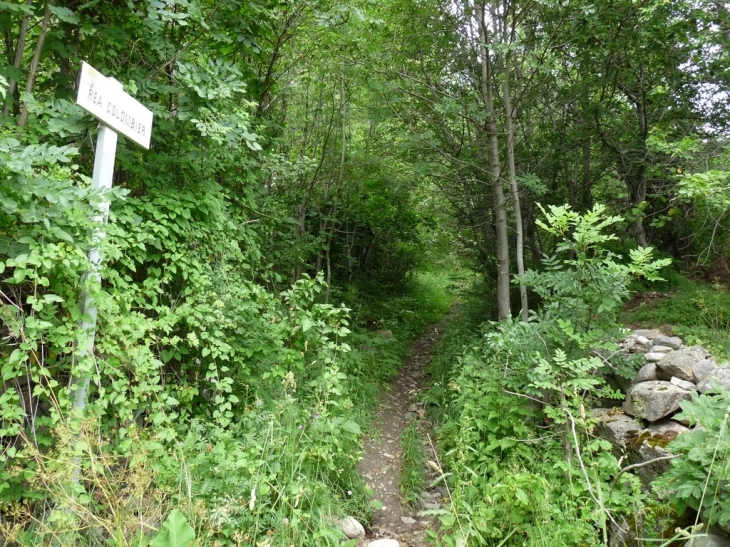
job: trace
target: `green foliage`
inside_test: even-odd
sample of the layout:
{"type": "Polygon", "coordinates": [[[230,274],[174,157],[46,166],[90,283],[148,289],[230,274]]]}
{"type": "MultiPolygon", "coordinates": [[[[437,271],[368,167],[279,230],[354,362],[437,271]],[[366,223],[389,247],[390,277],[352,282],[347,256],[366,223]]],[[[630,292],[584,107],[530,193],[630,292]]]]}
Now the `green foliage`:
{"type": "Polygon", "coordinates": [[[556,255],[543,258],[543,271],[527,271],[522,280],[543,299],[543,307],[546,312],[577,323],[581,329],[591,329],[593,322],[613,321],[622,303],[629,295],[629,284],[633,277],[654,281],[660,279],[658,272],[670,263],[669,259],[651,261],[652,248],[638,248],[630,250],[630,261],[624,264],[622,259],[606,249],[606,243],[618,239],[616,235],[604,232],[607,228],[621,221],[620,217],[607,215],[605,206],[597,204],[593,210],[582,215],[574,211],[568,206],[549,206],[550,212],[543,210],[546,221],[536,220],[537,224],[556,239],[556,255]]]}
{"type": "Polygon", "coordinates": [[[412,422],[402,433],[400,438],[402,467],[399,479],[399,484],[402,497],[406,504],[413,508],[417,508],[421,502],[421,494],[424,490],[426,481],[426,459],[423,451],[422,436],[415,422],[412,422]]]}
{"type": "Polygon", "coordinates": [[[651,261],[652,248],[630,250],[630,260],[624,263],[623,259],[605,248],[607,243],[617,238],[614,234],[606,233],[606,229],[622,220],[618,217],[607,215],[605,206],[596,205],[593,210],[582,215],[573,211],[567,206],[561,207],[551,206],[545,222],[538,221],[541,227],[556,239],[556,256],[543,258],[543,270],[526,272],[521,280],[542,298],[542,310],[534,317],[540,321],[534,324],[534,337],[542,342],[544,346],[531,359],[538,364],[534,369],[527,365],[528,393],[536,397],[547,392],[557,395],[559,402],[557,411],[546,406],[547,417],[562,423],[566,418],[566,412],[576,415],[583,405],[586,394],[614,396],[612,393],[600,390],[602,381],[595,372],[614,369],[618,366],[602,359],[602,351],[613,351],[617,346],[610,340],[618,334],[617,316],[623,302],[629,295],[629,286],[633,277],[650,280],[659,280],[658,271],[670,263],[669,259],[651,261]]]}
{"type": "MultiPolygon", "coordinates": [[[[576,462],[566,462],[559,436],[549,429],[540,428],[540,404],[511,391],[520,388],[515,369],[520,367],[520,359],[530,357],[530,337],[535,334],[526,324],[510,323],[495,331],[490,325],[481,334],[469,335],[468,325],[450,326],[435,363],[437,372],[443,359],[452,364],[450,375],[436,377],[440,380],[432,387],[426,401],[436,406],[442,422],[439,432],[439,444],[454,505],[452,509],[439,517],[446,533],[439,541],[446,545],[458,545],[461,537],[469,545],[552,545],[557,537],[566,545],[584,544],[599,545],[594,524],[606,517],[590,497],[587,486],[576,462]]],[[[581,448],[584,460],[591,471],[591,486],[601,483],[606,492],[608,482],[617,469],[617,462],[604,443],[591,442],[585,434],[587,427],[581,421],[581,448]]],[[[627,508],[639,485],[633,484],[632,489],[618,488],[610,494],[607,504],[614,510],[627,508]]],[[[521,382],[527,381],[523,372],[521,382]]]]}
{"type": "Polygon", "coordinates": [[[669,500],[680,515],[689,507],[698,512],[708,527],[717,524],[727,526],[730,522],[730,492],[727,487],[727,482],[730,475],[730,436],[728,418],[730,414],[730,391],[719,386],[701,395],[694,393],[691,401],[681,402],[682,411],[676,419],[687,420],[696,427],[680,436],[668,445],[668,450],[679,456],[672,461],[672,467],[657,481],[657,488],[669,491],[669,500]]]}
{"type": "Polygon", "coordinates": [[[642,303],[633,309],[622,313],[621,318],[625,323],[653,326],[671,325],[672,330],[678,335],[683,337],[688,344],[705,346],[717,356],[730,355],[730,322],[726,311],[730,308],[730,294],[725,287],[718,284],[708,284],[676,275],[671,291],[658,294],[654,300],[642,303]]]}
{"type": "Polygon", "coordinates": [[[189,547],[195,540],[195,532],[188,522],[185,516],[177,509],[173,509],[167,517],[160,530],[149,545],[149,547],[189,547]]]}
{"type": "Polygon", "coordinates": [[[613,488],[608,485],[620,466],[606,442],[592,439],[586,412],[595,396],[618,396],[603,385],[602,373],[613,373],[627,365],[605,359],[603,355],[616,347],[610,337],[618,333],[617,315],[633,276],[658,277],[657,271],[669,261],[651,261],[651,250],[633,250],[627,262],[604,247],[616,237],[606,231],[621,219],[607,215],[604,207],[596,206],[593,211],[580,215],[567,207],[551,207],[542,226],[556,241],[557,256],[544,258],[542,270],[526,272],[523,281],[541,297],[541,309],[527,323],[514,320],[487,324],[475,331],[466,324],[444,338],[446,347],[435,360],[435,382],[425,400],[438,407],[436,415],[441,415],[440,442],[455,509],[440,517],[451,543],[462,539],[473,545],[544,545],[558,537],[567,545],[598,545],[607,538],[609,515],[634,512],[641,503],[640,486],[635,478],[613,488]]]}

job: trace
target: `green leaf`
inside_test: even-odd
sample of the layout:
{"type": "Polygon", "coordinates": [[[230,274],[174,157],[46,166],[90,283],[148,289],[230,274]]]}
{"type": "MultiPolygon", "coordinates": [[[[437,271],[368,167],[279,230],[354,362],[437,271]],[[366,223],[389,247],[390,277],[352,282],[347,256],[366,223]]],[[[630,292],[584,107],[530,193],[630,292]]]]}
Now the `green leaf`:
{"type": "Polygon", "coordinates": [[[302,332],[306,332],[307,331],[312,327],[314,326],[314,322],[310,319],[308,318],[304,318],[302,322],[302,332]]]}
{"type": "Polygon", "coordinates": [[[65,7],[61,7],[52,5],[48,5],[48,7],[52,13],[58,17],[62,21],[73,24],[79,24],[80,20],[78,16],[74,12],[69,9],[65,7]]]}
{"type": "Polygon", "coordinates": [[[186,517],[177,509],[173,509],[163,524],[161,529],[152,542],[150,547],[189,547],[196,539],[194,530],[187,521],[186,517]]]}

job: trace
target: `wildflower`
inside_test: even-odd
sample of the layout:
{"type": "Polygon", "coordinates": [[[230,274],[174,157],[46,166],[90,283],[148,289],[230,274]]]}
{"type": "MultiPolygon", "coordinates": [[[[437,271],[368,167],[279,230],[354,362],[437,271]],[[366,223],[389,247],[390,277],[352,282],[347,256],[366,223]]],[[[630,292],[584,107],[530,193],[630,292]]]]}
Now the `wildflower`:
{"type": "Polygon", "coordinates": [[[302,424],[300,424],[296,427],[299,429],[302,429],[303,425],[302,427],[302,424]]]}
{"type": "Polygon", "coordinates": [[[319,418],[320,416],[320,412],[319,414],[318,412],[314,414],[314,418],[315,420],[319,418]]]}
{"type": "Polygon", "coordinates": [[[289,519],[285,517],[282,520],[283,525],[286,526],[289,524],[289,519]]]}

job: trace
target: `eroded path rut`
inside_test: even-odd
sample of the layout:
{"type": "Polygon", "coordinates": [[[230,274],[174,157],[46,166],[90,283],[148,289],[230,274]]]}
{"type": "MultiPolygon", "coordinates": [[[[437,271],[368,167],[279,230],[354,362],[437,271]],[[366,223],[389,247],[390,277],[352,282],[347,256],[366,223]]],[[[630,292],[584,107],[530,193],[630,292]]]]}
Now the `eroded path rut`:
{"type": "MultiPolygon", "coordinates": [[[[402,504],[399,483],[402,462],[400,436],[413,420],[417,420],[419,429],[426,433],[431,430],[423,407],[414,397],[428,386],[426,368],[431,357],[431,351],[440,338],[446,318],[440,322],[430,327],[426,334],[412,345],[409,357],[382,394],[374,424],[378,432],[365,440],[363,458],[359,464],[359,469],[366,482],[373,490],[375,499],[382,503],[382,507],[374,512],[374,516],[368,536],[360,545],[365,545],[377,539],[386,538],[397,540],[401,547],[417,547],[426,546],[427,529],[434,527],[431,518],[422,512],[439,508],[447,501],[444,485],[430,487],[437,476],[437,471],[430,467],[423,471],[428,474],[426,490],[421,496],[422,502],[419,507],[412,508],[402,504]]],[[[423,434],[423,447],[427,460],[436,461],[435,455],[427,434],[423,434]]]]}

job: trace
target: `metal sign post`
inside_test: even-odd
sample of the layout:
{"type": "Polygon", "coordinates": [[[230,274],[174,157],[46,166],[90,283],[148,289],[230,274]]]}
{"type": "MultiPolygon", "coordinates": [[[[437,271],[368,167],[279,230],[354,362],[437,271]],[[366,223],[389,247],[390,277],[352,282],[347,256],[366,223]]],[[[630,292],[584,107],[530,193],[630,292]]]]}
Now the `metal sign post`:
{"type": "MultiPolygon", "coordinates": [[[[104,225],[107,221],[110,204],[108,196],[103,196],[103,191],[112,187],[118,131],[145,148],[149,148],[153,116],[151,112],[125,92],[121,83],[112,78],[107,78],[88,64],[83,62],[76,103],[102,122],[98,135],[93,174],[92,188],[102,190],[102,200],[98,206],[99,211],[94,218],[98,227],[94,230],[92,247],[89,252],[90,270],[87,275],[87,281],[101,281],[101,266],[102,262],[99,245],[106,235],[104,225]]],[[[84,410],[93,367],[88,358],[93,357],[95,333],[98,313],[93,297],[88,291],[83,291],[81,296],[82,314],[82,329],[86,335],[77,352],[78,361],[81,365],[80,374],[71,375],[70,384],[73,408],[80,412],[84,410]]]]}

